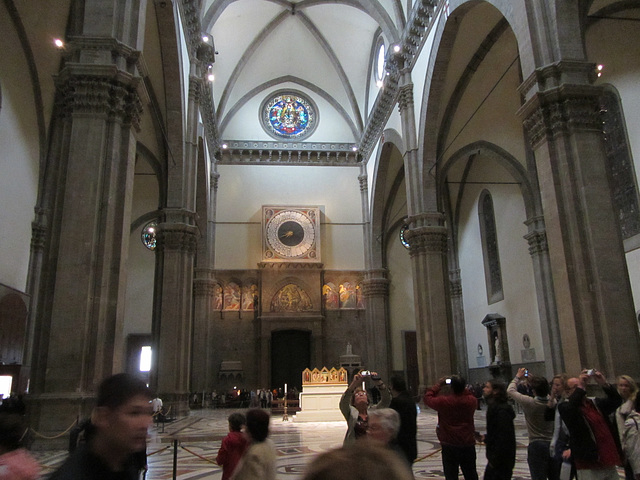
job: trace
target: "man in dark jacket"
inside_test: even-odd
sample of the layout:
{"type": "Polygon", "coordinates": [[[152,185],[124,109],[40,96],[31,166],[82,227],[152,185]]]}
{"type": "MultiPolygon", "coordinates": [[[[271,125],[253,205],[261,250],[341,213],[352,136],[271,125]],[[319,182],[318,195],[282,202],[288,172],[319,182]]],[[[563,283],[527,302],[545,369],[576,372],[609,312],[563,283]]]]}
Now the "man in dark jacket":
{"type": "Polygon", "coordinates": [[[457,375],[447,378],[442,378],[439,383],[427,389],[424,399],[425,404],[438,412],[438,418],[437,435],[442,447],[442,460],[444,473],[446,480],[458,480],[458,468],[462,470],[465,480],[477,480],[475,441],[474,413],[477,407],[477,400],[471,391],[466,388],[465,380],[457,375]]]}
{"type": "Polygon", "coordinates": [[[515,463],[516,445],[514,423],[515,413],[508,403],[505,384],[497,380],[491,380],[485,383],[483,393],[488,405],[486,419],[487,433],[483,435],[478,435],[478,439],[486,444],[486,456],[488,462],[485,471],[484,480],[510,480],[515,463]]]}
{"type": "Polygon", "coordinates": [[[390,386],[392,398],[390,408],[396,410],[400,416],[400,429],[397,436],[397,442],[411,465],[417,457],[417,443],[416,439],[417,429],[417,412],[416,403],[411,395],[407,390],[405,381],[402,377],[394,376],[390,380],[390,386]]]}
{"type": "Polygon", "coordinates": [[[580,377],[571,378],[567,381],[568,391],[568,401],[559,404],[558,409],[561,417],[570,433],[569,444],[579,477],[591,474],[593,478],[618,480],[616,465],[622,465],[616,440],[617,435],[613,434],[608,418],[622,403],[622,399],[617,391],[616,387],[608,384],[604,375],[596,370],[583,370],[580,377]],[[601,386],[605,394],[605,398],[597,398],[590,400],[586,395],[586,386],[592,378],[601,386]]]}
{"type": "Polygon", "coordinates": [[[104,380],[99,387],[95,407],[92,413],[91,422],[86,431],[86,443],[82,444],[48,480],[92,480],[117,478],[123,480],[137,480],[146,462],[146,443],[148,427],[152,424],[152,410],[151,401],[153,397],[145,382],[131,375],[122,373],[111,376],[104,380]]]}

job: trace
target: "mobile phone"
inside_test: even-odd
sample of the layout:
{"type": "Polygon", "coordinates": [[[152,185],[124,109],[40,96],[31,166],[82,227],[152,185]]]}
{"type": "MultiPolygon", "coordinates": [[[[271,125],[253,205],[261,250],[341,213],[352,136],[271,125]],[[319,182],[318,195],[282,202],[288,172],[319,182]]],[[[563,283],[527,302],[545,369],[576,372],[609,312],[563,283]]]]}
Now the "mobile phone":
{"type": "Polygon", "coordinates": [[[446,378],[445,381],[446,384],[451,384],[451,378],[446,378]]]}
{"type": "Polygon", "coordinates": [[[527,368],[524,373],[524,376],[527,377],[529,376],[529,372],[527,368]]]}
{"type": "Polygon", "coordinates": [[[364,370],[360,372],[360,375],[363,376],[370,376],[371,374],[372,373],[368,370],[364,370]]]}
{"type": "Polygon", "coordinates": [[[588,369],[586,372],[587,375],[592,376],[595,374],[595,369],[588,369]]]}

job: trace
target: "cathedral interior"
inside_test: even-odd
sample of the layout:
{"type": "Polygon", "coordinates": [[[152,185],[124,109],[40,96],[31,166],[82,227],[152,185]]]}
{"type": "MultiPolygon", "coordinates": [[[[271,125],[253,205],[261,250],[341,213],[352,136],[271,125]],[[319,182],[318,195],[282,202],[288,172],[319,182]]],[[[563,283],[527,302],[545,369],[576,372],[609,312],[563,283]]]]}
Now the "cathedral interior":
{"type": "Polygon", "coordinates": [[[621,374],[640,376],[640,214],[635,159],[640,157],[640,41],[640,5],[628,0],[5,0],[0,5],[0,253],[0,392],[25,394],[31,426],[42,433],[58,433],[91,408],[96,385],[109,374],[125,371],[141,374],[176,412],[187,410],[190,395],[241,389],[300,387],[304,368],[340,367],[346,359],[384,376],[403,375],[414,393],[443,376],[458,372],[473,382],[510,377],[520,365],[545,376],[596,367],[612,378],[621,374]]]}

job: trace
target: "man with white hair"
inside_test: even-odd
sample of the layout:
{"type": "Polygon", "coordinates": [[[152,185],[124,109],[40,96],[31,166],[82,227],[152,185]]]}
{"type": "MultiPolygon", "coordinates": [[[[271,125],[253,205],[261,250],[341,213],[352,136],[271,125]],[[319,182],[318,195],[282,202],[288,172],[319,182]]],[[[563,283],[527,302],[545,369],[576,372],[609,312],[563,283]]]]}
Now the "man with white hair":
{"type": "Polygon", "coordinates": [[[399,458],[402,458],[407,467],[411,469],[411,465],[408,461],[406,456],[397,441],[397,436],[400,429],[400,416],[396,410],[388,408],[373,410],[369,413],[368,422],[367,438],[371,441],[382,445],[395,452],[399,458]]]}

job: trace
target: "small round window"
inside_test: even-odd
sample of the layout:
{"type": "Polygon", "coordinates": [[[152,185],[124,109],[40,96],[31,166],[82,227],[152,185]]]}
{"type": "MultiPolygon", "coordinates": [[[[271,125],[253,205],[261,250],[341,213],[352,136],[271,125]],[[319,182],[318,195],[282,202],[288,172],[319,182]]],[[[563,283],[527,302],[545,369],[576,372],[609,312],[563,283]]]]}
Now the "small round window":
{"type": "Polygon", "coordinates": [[[407,224],[406,224],[401,227],[399,235],[400,239],[401,242],[404,247],[408,249],[410,248],[410,245],[406,238],[405,234],[409,227],[407,224]]]}
{"type": "Polygon", "coordinates": [[[157,243],[156,237],[157,225],[156,221],[153,221],[146,224],[142,231],[141,236],[141,240],[144,246],[150,250],[155,250],[157,243]]]}
{"type": "Polygon", "coordinates": [[[385,73],[385,55],[386,51],[384,42],[381,41],[377,49],[376,62],[376,81],[382,81],[385,73]]]}

